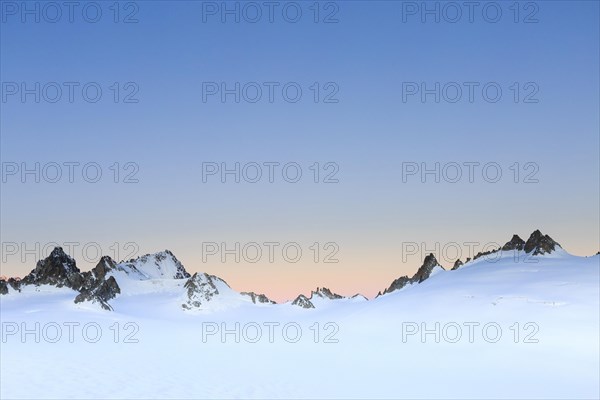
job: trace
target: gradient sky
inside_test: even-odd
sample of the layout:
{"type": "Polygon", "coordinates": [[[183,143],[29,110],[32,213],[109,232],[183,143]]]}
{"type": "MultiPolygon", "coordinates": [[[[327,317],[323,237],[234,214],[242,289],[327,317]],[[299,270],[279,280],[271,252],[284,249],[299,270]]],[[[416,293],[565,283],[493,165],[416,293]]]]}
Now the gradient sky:
{"type": "MultiPolygon", "coordinates": [[[[135,242],[138,255],[170,248],[190,272],[203,271],[218,275],[238,290],[253,290],[283,301],[322,285],[347,296],[358,292],[372,296],[400,275],[415,273],[425,253],[451,243],[479,242],[478,252],[489,242],[505,243],[516,232],[525,239],[536,227],[549,234],[574,255],[595,255],[600,241],[599,188],[599,3],[594,1],[537,1],[536,23],[521,22],[531,11],[523,1],[517,24],[509,2],[497,2],[503,12],[500,22],[490,24],[477,9],[471,24],[465,14],[457,24],[407,15],[404,23],[402,1],[338,1],[337,23],[313,23],[312,2],[297,2],[304,12],[298,24],[286,22],[277,11],[272,24],[264,16],[257,24],[210,16],[203,22],[202,1],[138,1],[137,23],[113,23],[110,2],[101,2],[103,14],[99,23],[87,23],[76,10],[73,24],[64,16],[58,23],[39,22],[4,13],[0,33],[0,81],[5,82],[99,82],[104,96],[98,103],[84,102],[77,90],[75,101],[39,102],[10,95],[1,105],[1,158],[3,163],[100,163],[104,175],[98,183],[87,183],[77,175],[75,182],[38,183],[9,175],[1,190],[2,275],[23,276],[33,268],[38,257],[29,254],[22,263],[22,242],[29,249],[52,242],[98,243],[105,254],[114,255],[110,244],[135,242]],[[272,162],[301,164],[304,178],[295,185],[277,177],[274,183],[222,183],[215,178],[202,182],[202,162],[272,162]],[[305,252],[298,263],[286,263],[279,254],[275,263],[220,262],[216,255],[202,263],[202,246],[206,242],[299,242],[305,252]],[[304,90],[301,102],[283,102],[279,91],[274,102],[202,101],[202,82],[269,82],[298,82],[304,90]],[[401,180],[403,163],[496,162],[502,167],[503,177],[498,183],[487,183],[476,169],[475,182],[423,182],[417,177],[401,180]],[[402,102],[402,83],[498,82],[504,94],[497,104],[484,101],[479,90],[472,104],[464,98],[456,103],[420,101],[417,96],[402,102]],[[139,88],[136,104],[113,103],[109,87],[115,82],[135,82],[139,88]],[[339,263],[314,263],[309,247],[313,243],[337,242],[339,263]],[[313,103],[309,87],[314,82],[338,84],[337,103],[313,103]],[[336,162],[338,183],[312,183],[310,164],[336,162]],[[113,183],[109,165],[136,162],[138,183],[113,183]],[[538,86],[537,103],[514,102],[509,86],[533,81],[538,86]],[[513,183],[511,164],[536,163],[539,183],[513,183]],[[426,243],[425,252],[403,258],[403,243],[426,243]],[[7,243],[20,243],[18,255],[6,254],[7,243]]],[[[80,268],[93,267],[75,251],[80,268]]],[[[334,10],[323,2],[320,17],[334,10]]],[[[132,10],[123,3],[120,18],[132,10]]],[[[452,262],[438,257],[446,267],[452,262]]]]}

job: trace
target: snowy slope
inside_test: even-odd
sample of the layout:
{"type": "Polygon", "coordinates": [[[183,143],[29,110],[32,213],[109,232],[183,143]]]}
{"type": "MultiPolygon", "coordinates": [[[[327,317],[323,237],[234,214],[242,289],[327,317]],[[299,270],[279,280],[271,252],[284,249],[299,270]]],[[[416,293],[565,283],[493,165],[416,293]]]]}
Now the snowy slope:
{"type": "MultiPolygon", "coordinates": [[[[66,340],[66,328],[62,340],[51,344],[41,334],[40,343],[34,343],[34,336],[8,335],[2,343],[0,398],[438,398],[600,398],[600,351],[600,256],[576,257],[557,247],[554,252],[533,257],[521,251],[501,251],[493,257],[481,257],[452,271],[433,268],[429,278],[371,300],[311,298],[320,305],[310,310],[288,304],[255,304],[216,277],[210,279],[218,291],[204,309],[183,310],[188,279],[138,278],[122,270],[112,271],[123,292],[111,301],[115,311],[105,311],[90,303],[73,304],[71,289],[40,286],[0,297],[2,326],[33,327],[36,322],[46,327],[71,321],[97,324],[103,333],[98,343],[89,343],[77,329],[73,344],[66,340]],[[260,338],[254,342],[256,326],[262,328],[260,338]],[[300,326],[301,336],[295,343],[294,331],[300,326]],[[139,340],[135,343],[125,343],[127,336],[139,340]],[[121,333],[115,344],[114,327],[121,333]],[[270,341],[269,325],[274,333],[270,341]]],[[[197,283],[207,283],[209,275],[196,274],[197,283]]],[[[145,270],[145,276],[157,276],[145,270]]]]}

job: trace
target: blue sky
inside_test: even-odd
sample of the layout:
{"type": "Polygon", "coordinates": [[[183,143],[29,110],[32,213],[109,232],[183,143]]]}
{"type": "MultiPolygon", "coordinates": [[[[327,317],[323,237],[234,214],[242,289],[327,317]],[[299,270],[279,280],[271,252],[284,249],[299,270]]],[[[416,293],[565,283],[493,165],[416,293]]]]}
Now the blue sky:
{"type": "MultiPolygon", "coordinates": [[[[2,185],[2,243],[98,242],[105,251],[112,243],[136,242],[140,254],[170,248],[191,271],[207,271],[223,277],[236,288],[270,292],[277,298],[292,297],[317,285],[337,287],[339,292],[376,291],[397,276],[416,270],[420,257],[402,261],[401,243],[502,242],[515,232],[525,236],[538,227],[576,254],[589,255],[599,251],[599,2],[571,1],[520,2],[517,24],[511,2],[494,2],[503,12],[498,23],[489,23],[477,8],[471,24],[465,14],[457,23],[422,21],[419,15],[402,15],[407,2],[362,1],[320,2],[320,23],[314,23],[313,2],[296,2],[303,14],[298,23],[289,23],[276,11],[274,22],[221,21],[218,15],[202,15],[207,2],[159,1],[121,2],[119,18],[134,10],[137,23],[113,23],[112,2],[98,2],[103,13],[98,23],[87,23],[76,9],[73,24],[64,16],[58,23],[22,21],[3,2],[0,47],[1,79],[5,96],[8,82],[28,83],[96,82],[104,91],[98,103],[85,102],[78,90],[73,104],[63,98],[55,103],[10,95],[1,104],[1,157],[3,163],[99,163],[104,174],[100,182],[24,182],[10,175],[2,185]],[[289,241],[338,243],[340,263],[327,265],[304,260],[297,264],[201,263],[201,242],[289,241]],[[305,178],[298,182],[221,183],[217,178],[202,183],[202,162],[272,162],[300,164],[305,178]],[[229,87],[250,82],[296,82],[304,91],[298,103],[287,103],[277,90],[274,102],[219,101],[218,95],[203,103],[202,82],[225,82],[229,87]],[[402,182],[402,164],[408,162],[428,165],[471,162],[499,164],[504,174],[498,183],[488,183],[477,174],[474,182],[422,182],[416,176],[402,182]],[[502,98],[497,103],[486,102],[477,88],[472,104],[464,95],[457,103],[414,96],[402,102],[403,81],[429,86],[476,81],[479,89],[491,81],[502,88],[502,98]],[[311,164],[333,162],[339,165],[338,184],[312,183],[311,164]],[[111,164],[136,163],[138,183],[113,183],[111,164]],[[328,81],[338,88],[337,103],[313,102],[311,86],[317,81],[323,96],[328,81]],[[111,86],[118,81],[121,96],[131,91],[123,86],[130,81],[138,88],[137,103],[113,102],[111,86]],[[527,162],[536,164],[538,183],[522,183],[527,162]],[[324,15],[336,10],[337,23],[323,23],[324,15]],[[535,87],[537,104],[521,101],[535,87]],[[522,173],[514,184],[511,167],[517,162],[522,173]],[[513,102],[515,82],[519,86],[520,102],[513,102]],[[531,12],[538,23],[522,22],[531,12]]],[[[35,256],[24,263],[14,256],[2,261],[2,275],[22,275],[33,267],[35,256]]]]}

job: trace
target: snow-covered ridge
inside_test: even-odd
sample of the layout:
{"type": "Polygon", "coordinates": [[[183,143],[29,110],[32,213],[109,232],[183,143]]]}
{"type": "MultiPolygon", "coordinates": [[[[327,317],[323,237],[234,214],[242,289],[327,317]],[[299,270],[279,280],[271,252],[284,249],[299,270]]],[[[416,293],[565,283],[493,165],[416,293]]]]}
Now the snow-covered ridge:
{"type": "Polygon", "coordinates": [[[358,302],[367,301],[367,298],[360,294],[356,294],[350,298],[334,293],[330,289],[323,287],[317,287],[317,289],[312,291],[310,297],[306,297],[305,295],[301,294],[292,301],[291,305],[307,309],[318,308],[331,305],[332,302],[342,303],[347,302],[358,302]]]}
{"type": "Polygon", "coordinates": [[[126,262],[122,262],[116,265],[116,269],[124,272],[138,279],[179,279],[188,278],[191,276],[185,269],[181,262],[168,250],[152,254],[147,254],[132,260],[126,262]]]}
{"type": "MultiPolygon", "coordinates": [[[[77,268],[75,260],[57,246],[47,258],[38,262],[35,269],[21,280],[0,278],[0,295],[17,296],[26,286],[43,287],[47,290],[66,287],[74,291],[74,303],[88,302],[95,303],[108,310],[114,309],[108,302],[118,302],[119,297],[140,298],[168,296],[179,310],[214,310],[236,307],[243,305],[270,306],[276,303],[263,294],[234,291],[222,278],[204,273],[189,274],[181,262],[168,250],[117,263],[105,255],[90,272],[82,272],[77,268]]],[[[472,260],[468,259],[464,263],[458,259],[452,269],[453,281],[460,280],[462,275],[453,272],[475,268],[485,261],[487,265],[494,263],[508,266],[516,260],[534,260],[575,257],[570,255],[553,239],[536,229],[525,242],[517,234],[503,246],[495,250],[477,254],[472,260]]],[[[412,277],[402,276],[393,281],[378,297],[410,287],[420,286],[423,282],[449,274],[438,262],[433,254],[429,254],[412,277]]],[[[334,305],[363,302],[368,300],[360,294],[347,298],[323,287],[312,291],[309,297],[301,295],[291,302],[285,304],[307,309],[330,307],[334,305]]]]}

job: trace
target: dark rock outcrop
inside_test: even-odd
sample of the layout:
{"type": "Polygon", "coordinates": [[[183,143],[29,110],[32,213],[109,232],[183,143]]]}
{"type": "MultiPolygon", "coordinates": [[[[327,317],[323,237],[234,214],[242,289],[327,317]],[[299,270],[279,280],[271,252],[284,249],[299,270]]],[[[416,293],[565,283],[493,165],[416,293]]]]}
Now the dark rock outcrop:
{"type": "Polygon", "coordinates": [[[411,279],[407,276],[403,276],[393,281],[389,288],[385,289],[383,293],[384,294],[390,293],[397,290],[401,289],[409,284],[420,283],[429,278],[435,267],[443,268],[437,261],[434,255],[431,253],[427,256],[426,256],[422,265],[414,275],[411,279]]]}
{"type": "Polygon", "coordinates": [[[333,300],[338,299],[342,299],[345,297],[332,292],[327,288],[321,288],[317,287],[316,291],[311,291],[311,295],[310,299],[313,299],[314,296],[331,299],[333,300]]]}
{"type": "Polygon", "coordinates": [[[82,289],[79,295],[76,296],[75,303],[79,303],[87,301],[100,304],[102,308],[111,311],[112,307],[108,304],[108,300],[115,298],[117,294],[122,293],[114,277],[111,276],[107,279],[101,279],[95,280],[91,287],[82,289]]]}
{"type": "Polygon", "coordinates": [[[0,295],[4,295],[9,293],[9,289],[11,288],[15,290],[16,291],[20,291],[20,287],[21,281],[19,278],[7,278],[3,276],[4,277],[0,277],[0,295]]]}
{"type": "Polygon", "coordinates": [[[416,283],[420,283],[427,279],[431,274],[433,270],[436,266],[443,268],[437,261],[434,255],[431,253],[425,257],[423,264],[416,273],[411,280],[416,283]]]}
{"type": "Polygon", "coordinates": [[[455,270],[459,268],[460,266],[464,265],[462,261],[459,259],[457,259],[454,264],[452,268],[451,269],[451,270],[455,270]]]}
{"type": "MultiPolygon", "coordinates": [[[[312,291],[310,297],[307,297],[303,295],[299,295],[292,303],[292,305],[296,305],[305,308],[316,308],[312,300],[319,299],[325,299],[334,300],[345,299],[345,297],[340,295],[333,292],[329,289],[324,287],[317,287],[317,289],[312,291]]],[[[360,295],[356,294],[353,298],[360,295]]]]}
{"type": "Polygon", "coordinates": [[[538,229],[531,234],[529,238],[525,244],[524,249],[526,253],[534,253],[531,255],[539,255],[548,254],[554,251],[557,246],[561,247],[558,243],[554,241],[551,237],[547,235],[543,235],[538,229]]]}
{"type": "Polygon", "coordinates": [[[112,310],[112,307],[108,304],[108,300],[112,299],[120,293],[120,289],[114,277],[106,278],[108,272],[115,268],[115,262],[109,257],[102,257],[99,263],[90,272],[82,272],[77,268],[75,260],[64,252],[61,247],[55,247],[48,257],[39,261],[31,272],[21,280],[11,278],[4,284],[0,283],[0,293],[7,294],[8,290],[4,293],[4,287],[9,285],[14,289],[19,291],[24,285],[51,285],[59,288],[66,287],[78,292],[73,302],[78,303],[88,301],[99,303],[105,310],[112,310]]]}
{"type": "Polygon", "coordinates": [[[67,287],[77,291],[81,289],[84,279],[76,265],[75,260],[65,253],[61,247],[55,247],[49,256],[37,263],[35,269],[22,279],[21,285],[50,285],[58,287],[67,287]]]}
{"type": "Polygon", "coordinates": [[[217,280],[224,282],[214,275],[209,275],[205,273],[196,273],[188,279],[184,285],[186,292],[186,297],[185,302],[181,305],[185,309],[202,309],[211,299],[219,294],[219,291],[216,285],[217,280]]]}
{"type": "Polygon", "coordinates": [[[394,280],[388,288],[383,291],[383,293],[379,292],[378,296],[389,293],[401,289],[412,282],[412,279],[407,276],[401,276],[401,277],[394,280]]]}
{"type": "Polygon", "coordinates": [[[80,293],[75,299],[75,303],[79,303],[87,301],[94,303],[99,303],[101,307],[107,310],[112,310],[112,307],[108,304],[108,300],[115,298],[121,291],[114,277],[111,276],[106,279],[107,274],[116,268],[116,263],[109,256],[103,256],[95,267],[89,272],[84,272],[81,274],[83,278],[83,283],[80,289],[80,293]]]}
{"type": "Polygon", "coordinates": [[[301,294],[292,302],[292,305],[298,306],[306,309],[315,308],[315,307],[311,301],[305,296],[301,294]]]}
{"type": "Polygon", "coordinates": [[[277,304],[276,303],[276,302],[269,299],[266,295],[262,294],[257,294],[253,292],[241,292],[241,295],[248,296],[249,296],[254,304],[259,303],[277,304]]]}
{"type": "Polygon", "coordinates": [[[507,251],[514,250],[520,251],[524,249],[525,243],[525,241],[515,234],[510,241],[505,244],[502,248],[503,251],[507,251]]]}

